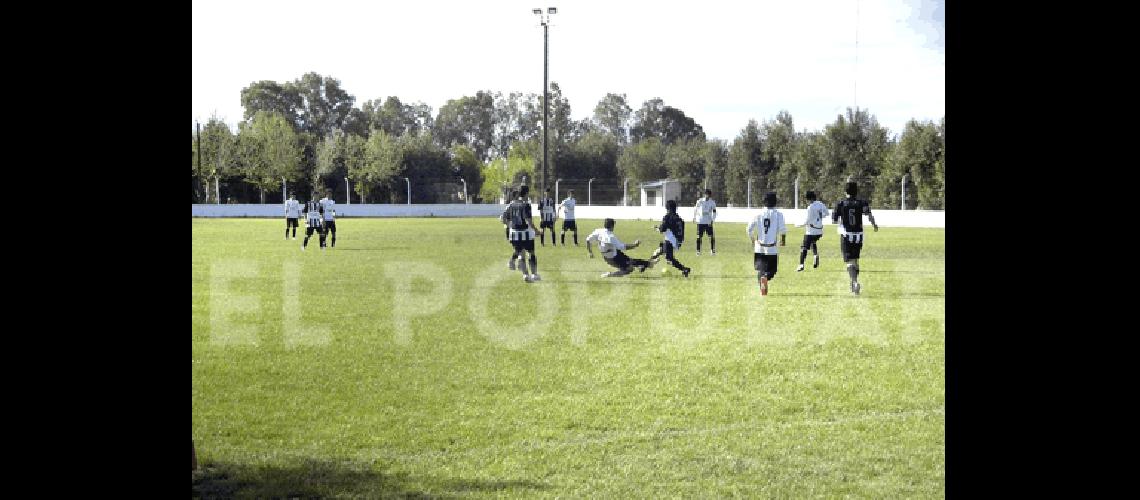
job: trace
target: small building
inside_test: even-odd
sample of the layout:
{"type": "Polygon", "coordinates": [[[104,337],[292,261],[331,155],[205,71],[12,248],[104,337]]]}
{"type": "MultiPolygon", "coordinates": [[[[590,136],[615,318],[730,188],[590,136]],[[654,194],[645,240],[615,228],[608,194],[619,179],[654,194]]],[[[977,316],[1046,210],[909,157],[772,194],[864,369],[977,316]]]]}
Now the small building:
{"type": "Polygon", "coordinates": [[[680,201],[682,189],[680,181],[669,179],[660,180],[645,182],[639,184],[641,195],[641,206],[647,206],[664,207],[666,200],[670,199],[680,201]]]}

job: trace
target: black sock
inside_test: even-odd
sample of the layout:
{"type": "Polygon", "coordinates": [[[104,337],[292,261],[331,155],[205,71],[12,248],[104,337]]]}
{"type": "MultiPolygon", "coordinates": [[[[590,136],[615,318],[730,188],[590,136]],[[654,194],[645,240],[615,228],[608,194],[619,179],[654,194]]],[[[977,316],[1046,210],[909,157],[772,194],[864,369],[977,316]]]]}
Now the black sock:
{"type": "Polygon", "coordinates": [[[565,232],[564,232],[560,234],[561,238],[561,243],[564,247],[565,245],[565,232]]]}
{"type": "Polygon", "coordinates": [[[806,258],[807,252],[807,248],[805,247],[801,249],[799,262],[801,266],[804,264],[806,258]]]}
{"type": "Polygon", "coordinates": [[[715,237],[710,236],[710,247],[711,251],[715,252],[715,237]]]}
{"type": "Polygon", "coordinates": [[[702,240],[699,236],[696,243],[696,251],[699,253],[701,249],[702,244],[702,240]]]}
{"type": "Polygon", "coordinates": [[[540,243],[543,247],[545,244],[545,233],[542,231],[539,232],[540,239],[540,243]]]}
{"type": "Polygon", "coordinates": [[[578,234],[576,230],[573,234],[573,237],[574,243],[577,247],[578,243],[578,234]]]}

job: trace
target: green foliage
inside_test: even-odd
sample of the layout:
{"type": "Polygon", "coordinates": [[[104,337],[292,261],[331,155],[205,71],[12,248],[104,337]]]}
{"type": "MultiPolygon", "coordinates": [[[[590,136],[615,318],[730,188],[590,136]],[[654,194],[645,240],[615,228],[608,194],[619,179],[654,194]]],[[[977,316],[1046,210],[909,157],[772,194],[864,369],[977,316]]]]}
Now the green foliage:
{"type": "Polygon", "coordinates": [[[618,160],[618,169],[623,178],[629,179],[629,193],[627,193],[631,204],[639,202],[640,192],[636,187],[638,183],[666,178],[668,174],[665,165],[666,147],[658,137],[650,137],[642,141],[636,142],[625,148],[618,160]]]}
{"type": "Polygon", "coordinates": [[[764,179],[760,176],[763,172],[763,152],[759,127],[755,120],[750,120],[734,141],[729,151],[725,178],[724,201],[728,204],[739,207],[746,206],[748,199],[748,179],[752,177],[752,200],[757,201],[758,186],[763,186],[764,179]]]}
{"type": "Polygon", "coordinates": [[[483,202],[498,202],[510,188],[520,185],[524,175],[527,179],[528,184],[534,184],[536,160],[534,149],[534,140],[522,142],[511,148],[506,162],[501,158],[494,159],[482,167],[482,183],[479,195],[483,202]]]}
{"type": "Polygon", "coordinates": [[[302,154],[297,135],[284,116],[274,112],[258,111],[251,120],[243,122],[239,125],[238,153],[241,157],[241,170],[245,180],[265,192],[279,190],[283,180],[291,182],[302,177],[301,163],[302,154]]]}
{"type": "MultiPolygon", "coordinates": [[[[452,156],[453,168],[456,176],[463,179],[467,182],[467,190],[468,196],[474,198],[478,197],[483,183],[482,172],[482,164],[471,149],[466,146],[459,145],[452,148],[452,156]]],[[[470,202],[478,202],[474,200],[470,202]]]]}
{"type": "Polygon", "coordinates": [[[629,144],[629,126],[632,113],[632,109],[628,104],[626,94],[607,93],[598,103],[594,109],[593,118],[595,124],[606,133],[615,138],[619,144],[623,146],[629,144]]]}
{"type": "Polygon", "coordinates": [[[680,110],[664,104],[663,99],[655,98],[644,102],[642,106],[635,114],[634,121],[630,131],[631,141],[638,142],[654,137],[658,138],[666,145],[685,139],[699,139],[704,140],[705,136],[702,127],[680,110]]]}
{"type": "Polygon", "coordinates": [[[704,188],[703,183],[705,176],[705,142],[701,139],[686,139],[667,145],[664,162],[668,178],[680,180],[682,192],[682,202],[687,203],[693,202],[700,197],[704,188]]]}

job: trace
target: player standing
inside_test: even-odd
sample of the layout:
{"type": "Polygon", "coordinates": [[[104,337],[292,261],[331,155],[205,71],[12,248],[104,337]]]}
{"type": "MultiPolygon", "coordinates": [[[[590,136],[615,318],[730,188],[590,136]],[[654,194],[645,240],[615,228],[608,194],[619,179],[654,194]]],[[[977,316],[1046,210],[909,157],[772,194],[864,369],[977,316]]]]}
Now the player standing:
{"type": "Polygon", "coordinates": [[[530,203],[526,199],[528,192],[528,186],[522,185],[518,191],[518,196],[504,211],[499,219],[509,226],[508,237],[514,249],[509,265],[513,271],[515,259],[519,259],[519,265],[524,277],[524,281],[530,283],[541,279],[537,272],[537,262],[533,242],[536,231],[533,223],[530,203]],[[528,275],[527,261],[522,258],[525,250],[529,255],[530,270],[528,275]]]}
{"type": "Polygon", "coordinates": [[[551,190],[547,187],[544,197],[539,200],[538,207],[541,217],[539,232],[540,238],[540,243],[545,247],[545,229],[549,227],[551,234],[552,246],[556,246],[556,241],[554,235],[554,224],[556,216],[557,207],[554,200],[551,195],[551,190]]]}
{"type": "Polygon", "coordinates": [[[778,259],[778,250],[776,246],[777,235],[779,235],[779,246],[785,246],[786,240],[786,228],[783,214],[775,209],[776,201],[776,192],[768,192],[764,198],[765,206],[747,226],[747,233],[754,246],[754,267],[757,272],[761,295],[767,296],[769,281],[774,278],[777,271],[778,259]],[[754,239],[752,234],[755,227],[757,235],[754,239]]]}
{"type": "Polygon", "coordinates": [[[332,190],[326,190],[326,197],[320,200],[320,203],[323,210],[324,223],[324,232],[327,234],[331,232],[331,247],[335,247],[336,237],[335,208],[335,202],[332,198],[332,190]]]}
{"type": "Polygon", "coordinates": [[[878,228],[867,201],[855,198],[858,193],[858,185],[854,182],[848,182],[845,187],[847,198],[838,202],[832,216],[833,223],[841,222],[838,228],[841,244],[841,251],[849,275],[851,279],[851,292],[856,295],[860,294],[861,286],[858,282],[859,267],[858,262],[863,244],[863,231],[862,216],[866,215],[877,233],[878,228]]]}
{"type": "Polygon", "coordinates": [[[574,210],[576,205],[576,201],[573,196],[574,190],[568,190],[568,197],[562,201],[559,207],[563,212],[563,222],[561,234],[561,244],[565,247],[565,234],[568,229],[573,231],[573,236],[574,244],[578,247],[578,231],[576,225],[574,210]]]}
{"type": "Polygon", "coordinates": [[[716,255],[715,246],[715,238],[713,230],[713,223],[716,217],[716,206],[715,201],[711,199],[712,194],[712,190],[706,190],[703,198],[698,199],[694,208],[693,222],[698,224],[698,235],[696,243],[696,255],[701,255],[702,237],[707,231],[710,239],[710,249],[712,254],[716,255]]]}
{"type": "MultiPolygon", "coordinates": [[[[304,251],[310,238],[315,231],[318,234],[321,251],[325,249],[325,234],[322,223],[322,205],[317,201],[308,201],[305,206],[307,227],[305,236],[302,246],[302,250],[304,251]]],[[[312,196],[315,198],[315,194],[312,196]]]]}
{"type": "Polygon", "coordinates": [[[301,206],[299,202],[295,199],[295,195],[291,192],[289,198],[285,203],[286,229],[285,239],[288,240],[290,235],[290,228],[292,228],[292,236],[293,240],[296,240],[296,233],[298,225],[298,219],[300,218],[301,206]]]}

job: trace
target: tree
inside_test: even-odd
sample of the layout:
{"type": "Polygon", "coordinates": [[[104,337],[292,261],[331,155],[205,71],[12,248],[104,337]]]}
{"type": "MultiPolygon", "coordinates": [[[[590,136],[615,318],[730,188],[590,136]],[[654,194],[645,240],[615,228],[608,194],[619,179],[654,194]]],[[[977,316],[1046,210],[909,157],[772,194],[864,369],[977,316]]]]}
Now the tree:
{"type": "Polygon", "coordinates": [[[786,111],[780,111],[774,121],[768,121],[761,127],[762,147],[762,166],[760,174],[764,177],[765,183],[762,187],[764,191],[776,191],[779,206],[793,206],[794,198],[795,178],[798,173],[793,164],[797,137],[791,115],[786,111]]]}
{"type": "Polygon", "coordinates": [[[848,177],[860,184],[860,197],[867,199],[875,206],[882,206],[875,199],[875,185],[873,181],[883,167],[891,146],[887,130],[879,125],[874,117],[865,110],[848,108],[845,116],[838,116],[836,122],[825,127],[824,135],[825,139],[824,168],[820,180],[825,183],[838,186],[842,191],[842,185],[848,177]]]}
{"type": "Polygon", "coordinates": [[[340,87],[340,81],[334,78],[321,76],[313,71],[304,75],[292,84],[301,98],[301,103],[298,124],[300,130],[313,134],[317,139],[322,140],[335,129],[342,129],[353,108],[355,97],[349,94],[340,87]]]}
{"type": "Polygon", "coordinates": [[[301,177],[301,160],[302,152],[299,146],[297,135],[284,116],[276,113],[262,111],[255,114],[253,119],[239,124],[239,150],[243,157],[244,174],[246,181],[261,189],[261,203],[265,203],[265,192],[281,186],[282,181],[295,181],[301,177]]]}
{"type": "Polygon", "coordinates": [[[482,164],[471,149],[465,146],[459,145],[452,148],[451,155],[454,175],[458,178],[465,180],[467,184],[466,188],[468,197],[476,197],[480,194],[483,182],[482,175],[482,164]]]}
{"type": "Polygon", "coordinates": [[[439,145],[445,148],[450,148],[456,145],[465,145],[471,148],[482,161],[487,159],[494,143],[494,122],[495,110],[493,94],[480,90],[475,96],[465,96],[459,99],[449,100],[440,110],[433,127],[432,132],[439,145]]]}
{"type": "MultiPolygon", "coordinates": [[[[314,187],[327,185],[325,179],[332,179],[336,182],[348,176],[347,160],[346,153],[349,137],[361,137],[355,135],[351,136],[340,131],[336,131],[317,144],[315,156],[315,165],[310,178],[310,185],[314,187]]],[[[306,198],[308,193],[298,193],[306,198]]]]}
{"type": "Polygon", "coordinates": [[[501,198],[505,200],[507,195],[506,191],[515,186],[519,185],[524,177],[531,183],[535,177],[535,167],[537,160],[534,153],[535,149],[533,140],[520,143],[510,149],[507,161],[500,158],[496,159],[482,167],[482,176],[483,181],[479,193],[481,198],[484,202],[497,201],[501,198]]]}
{"type": "Polygon", "coordinates": [[[876,179],[876,192],[881,193],[878,206],[882,208],[899,208],[901,204],[901,184],[903,175],[907,175],[907,206],[911,208],[942,209],[942,190],[943,180],[938,171],[944,152],[939,126],[931,122],[919,122],[912,119],[905,126],[896,146],[891,153],[889,161],[876,179]]]}
{"type": "MultiPolygon", "coordinates": [[[[643,141],[632,144],[624,149],[618,160],[618,169],[622,176],[629,179],[632,184],[659,179],[666,177],[665,160],[666,147],[658,137],[651,137],[643,141]]],[[[637,197],[630,195],[630,201],[637,197]]]]}
{"type": "Polygon", "coordinates": [[[705,142],[701,139],[684,139],[666,146],[664,163],[669,178],[678,180],[681,184],[682,196],[684,200],[700,198],[703,187],[703,181],[705,177],[705,142]]]}
{"type": "Polygon", "coordinates": [[[201,145],[201,151],[198,150],[198,138],[194,137],[192,143],[194,152],[193,163],[193,177],[198,180],[199,187],[197,200],[202,203],[209,203],[214,197],[214,191],[211,187],[210,182],[215,176],[226,177],[233,175],[236,166],[234,158],[235,152],[235,137],[227,125],[216,116],[212,116],[200,133],[201,145]],[[200,169],[197,155],[201,155],[200,169]]]}
{"type": "Polygon", "coordinates": [[[748,193],[748,179],[753,178],[753,193],[757,193],[757,184],[763,182],[761,176],[763,161],[763,152],[758,123],[751,119],[734,141],[729,151],[725,180],[725,201],[736,206],[746,206],[749,198],[748,193]]]}
{"type": "Polygon", "coordinates": [[[715,139],[710,141],[705,142],[704,147],[703,155],[705,178],[704,186],[713,191],[715,198],[719,200],[724,199],[725,181],[729,151],[726,142],[719,139],[715,139]]]}
{"type": "Polygon", "coordinates": [[[283,84],[267,80],[262,80],[242,89],[241,94],[241,103],[244,109],[243,120],[251,120],[259,111],[270,112],[275,112],[281,115],[292,125],[296,126],[299,122],[299,113],[303,103],[301,95],[297,88],[289,83],[283,84]]]}
{"type": "Polygon", "coordinates": [[[654,98],[644,102],[642,106],[635,114],[633,125],[630,130],[631,140],[636,143],[652,137],[657,137],[666,145],[685,139],[705,139],[705,135],[701,126],[678,109],[664,104],[662,99],[654,98]]]}
{"type": "Polygon", "coordinates": [[[594,109],[593,116],[594,123],[602,130],[612,136],[623,146],[629,144],[629,126],[632,109],[628,104],[626,94],[607,93],[598,103],[594,109]]]}

